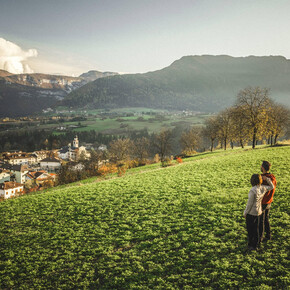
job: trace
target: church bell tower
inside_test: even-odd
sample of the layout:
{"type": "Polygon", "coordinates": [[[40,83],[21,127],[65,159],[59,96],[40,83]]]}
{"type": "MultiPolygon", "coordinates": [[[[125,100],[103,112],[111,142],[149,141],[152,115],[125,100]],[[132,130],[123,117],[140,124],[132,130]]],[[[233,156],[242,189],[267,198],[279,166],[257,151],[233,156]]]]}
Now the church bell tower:
{"type": "Polygon", "coordinates": [[[79,148],[79,141],[77,135],[76,136],[73,141],[73,147],[78,148],[79,148]]]}

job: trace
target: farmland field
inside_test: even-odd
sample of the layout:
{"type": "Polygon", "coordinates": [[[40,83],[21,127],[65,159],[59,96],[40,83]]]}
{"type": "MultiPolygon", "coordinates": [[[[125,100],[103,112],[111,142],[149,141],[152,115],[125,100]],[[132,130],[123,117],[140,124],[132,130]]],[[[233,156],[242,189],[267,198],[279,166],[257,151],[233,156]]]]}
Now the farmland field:
{"type": "Polygon", "coordinates": [[[87,113],[81,112],[85,120],[79,121],[67,121],[59,122],[58,120],[54,120],[54,122],[47,123],[41,123],[40,120],[27,122],[23,121],[4,122],[0,123],[0,133],[4,135],[7,130],[5,126],[9,125],[9,131],[15,131],[40,130],[48,130],[53,132],[57,135],[72,130],[76,132],[94,130],[100,133],[114,135],[124,134],[127,130],[141,130],[145,128],[147,129],[149,133],[158,132],[164,127],[173,129],[176,126],[180,124],[188,126],[199,126],[203,124],[205,120],[209,115],[203,114],[184,115],[180,112],[177,114],[173,112],[159,112],[165,114],[164,120],[154,119],[155,115],[150,115],[150,113],[158,114],[159,110],[151,110],[143,108],[131,108],[133,109],[126,108],[127,109],[118,110],[119,117],[115,115],[118,113],[113,110],[110,111],[111,116],[103,117],[91,114],[93,113],[97,114],[97,110],[91,112],[89,117],[87,113]],[[59,131],[58,127],[65,127],[65,130],[59,131]],[[128,114],[138,114],[131,116],[125,116],[128,114]],[[141,116],[142,120],[138,120],[141,116]]]}
{"type": "Polygon", "coordinates": [[[138,288],[143,289],[242,288],[277,289],[286,288],[290,285],[289,258],[289,183],[290,146],[250,150],[236,150],[211,154],[201,154],[187,160],[182,164],[166,168],[155,166],[139,168],[129,172],[123,177],[100,182],[82,183],[66,187],[56,188],[40,194],[28,195],[0,203],[1,222],[0,227],[0,289],[7,289],[48,289],[94,288],[103,289],[123,289],[138,288]],[[247,236],[243,214],[250,187],[249,177],[254,173],[259,173],[262,160],[269,160],[278,183],[270,215],[273,234],[273,239],[267,243],[263,243],[259,252],[246,252],[247,236]]]}

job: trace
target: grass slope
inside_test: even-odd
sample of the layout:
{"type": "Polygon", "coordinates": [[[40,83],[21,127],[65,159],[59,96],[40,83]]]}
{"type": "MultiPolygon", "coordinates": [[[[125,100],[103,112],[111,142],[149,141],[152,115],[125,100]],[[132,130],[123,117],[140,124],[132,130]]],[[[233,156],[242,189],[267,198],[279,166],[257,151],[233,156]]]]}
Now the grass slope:
{"type": "Polygon", "coordinates": [[[63,289],[73,288],[124,289],[133,288],[152,289],[201,288],[205,287],[222,288],[285,288],[290,285],[289,262],[289,233],[286,229],[289,225],[289,181],[290,147],[279,147],[254,150],[237,150],[220,153],[200,155],[180,165],[163,169],[153,168],[145,172],[136,171],[121,178],[54,189],[43,194],[26,196],[0,203],[1,222],[0,227],[0,288],[55,288],[63,289]],[[273,233],[273,240],[267,244],[263,244],[260,252],[247,253],[245,220],[242,216],[250,186],[249,180],[252,173],[259,172],[261,161],[266,159],[272,163],[278,184],[271,212],[271,221],[273,233]]]}

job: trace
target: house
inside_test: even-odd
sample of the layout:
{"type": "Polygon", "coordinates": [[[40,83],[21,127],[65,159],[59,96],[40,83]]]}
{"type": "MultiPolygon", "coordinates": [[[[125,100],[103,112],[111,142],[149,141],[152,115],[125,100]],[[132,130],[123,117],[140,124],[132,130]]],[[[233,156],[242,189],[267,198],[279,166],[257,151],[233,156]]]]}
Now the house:
{"type": "Polygon", "coordinates": [[[33,153],[29,154],[28,155],[28,164],[31,165],[37,164],[37,156],[33,153]]]}
{"type": "Polygon", "coordinates": [[[20,152],[16,152],[10,153],[11,152],[6,152],[2,154],[4,162],[8,163],[12,165],[28,164],[29,162],[29,154],[26,153],[26,152],[18,151],[20,152]]]}
{"type": "Polygon", "coordinates": [[[0,183],[0,197],[2,197],[5,199],[15,196],[15,195],[23,193],[23,184],[21,184],[16,182],[10,181],[6,181],[8,182],[0,183]]]}
{"type": "Polygon", "coordinates": [[[47,171],[54,172],[60,169],[61,168],[61,164],[60,160],[55,158],[56,157],[48,157],[40,161],[40,167],[45,170],[47,171]]]}
{"type": "Polygon", "coordinates": [[[70,143],[66,146],[60,149],[58,153],[59,158],[66,160],[77,161],[83,153],[84,156],[87,156],[86,146],[79,146],[79,141],[77,136],[76,136],[73,141],[73,145],[70,143]]]}
{"type": "Polygon", "coordinates": [[[35,157],[36,155],[36,163],[39,163],[41,160],[46,158],[47,156],[48,158],[48,153],[50,153],[44,150],[40,150],[42,151],[35,151],[32,153],[35,157]]]}
{"type": "Polygon", "coordinates": [[[107,146],[103,144],[101,144],[98,148],[99,151],[106,151],[107,150],[107,146]]]}
{"type": "Polygon", "coordinates": [[[30,171],[25,175],[26,179],[25,183],[28,187],[33,185],[40,186],[49,181],[55,182],[57,175],[54,173],[49,173],[43,170],[39,171],[30,171]]]}
{"type": "Polygon", "coordinates": [[[20,164],[18,165],[12,165],[8,163],[7,163],[0,165],[0,169],[9,171],[14,174],[11,175],[11,180],[13,180],[19,183],[24,183],[25,181],[25,175],[28,171],[28,167],[29,166],[20,164]]]}
{"type": "Polygon", "coordinates": [[[85,167],[84,164],[72,161],[73,162],[69,162],[68,165],[71,170],[76,171],[80,171],[84,170],[85,167]]]}
{"type": "Polygon", "coordinates": [[[0,183],[2,183],[6,181],[10,181],[10,171],[2,169],[0,169],[0,183]]]}

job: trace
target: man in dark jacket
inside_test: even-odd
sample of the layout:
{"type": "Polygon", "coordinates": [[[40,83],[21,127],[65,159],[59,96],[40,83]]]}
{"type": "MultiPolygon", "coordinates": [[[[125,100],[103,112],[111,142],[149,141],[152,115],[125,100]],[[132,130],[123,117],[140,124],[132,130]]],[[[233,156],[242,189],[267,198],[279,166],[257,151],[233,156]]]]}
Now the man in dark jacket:
{"type": "MultiPolygon", "coordinates": [[[[262,165],[261,166],[262,176],[266,176],[266,177],[270,178],[275,188],[271,190],[265,193],[265,194],[262,201],[262,214],[260,220],[259,232],[260,238],[260,242],[264,241],[271,240],[271,232],[269,220],[269,213],[271,205],[275,191],[277,182],[275,176],[269,172],[271,167],[271,164],[267,161],[263,161],[262,165]],[[265,233],[265,237],[264,239],[264,235],[265,233]]],[[[262,184],[264,184],[264,180],[262,184]]],[[[266,182],[265,185],[267,185],[266,182]]]]}

